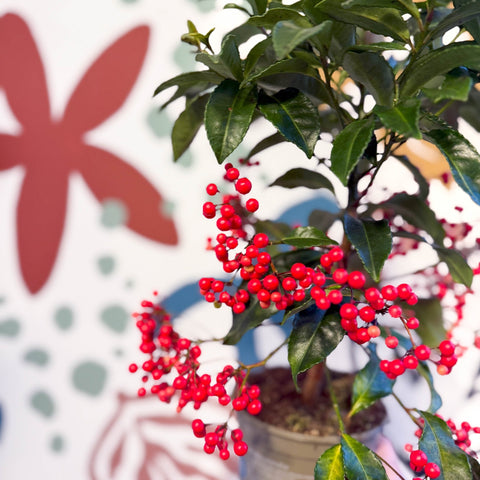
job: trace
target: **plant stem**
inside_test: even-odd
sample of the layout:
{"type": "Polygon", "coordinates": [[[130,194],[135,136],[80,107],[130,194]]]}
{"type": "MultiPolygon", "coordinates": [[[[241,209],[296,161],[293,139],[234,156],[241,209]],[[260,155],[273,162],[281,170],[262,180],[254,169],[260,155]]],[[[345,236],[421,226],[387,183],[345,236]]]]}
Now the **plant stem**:
{"type": "Polygon", "coordinates": [[[308,369],[302,387],[302,397],[303,403],[307,406],[311,407],[315,406],[316,401],[324,383],[325,379],[324,371],[325,371],[325,363],[320,363],[315,365],[308,369]]]}
{"type": "Polygon", "coordinates": [[[335,393],[333,387],[330,371],[325,366],[325,375],[327,382],[329,393],[330,398],[336,415],[339,426],[340,433],[343,434],[345,433],[345,426],[341,415],[339,406],[337,398],[335,393]]]}

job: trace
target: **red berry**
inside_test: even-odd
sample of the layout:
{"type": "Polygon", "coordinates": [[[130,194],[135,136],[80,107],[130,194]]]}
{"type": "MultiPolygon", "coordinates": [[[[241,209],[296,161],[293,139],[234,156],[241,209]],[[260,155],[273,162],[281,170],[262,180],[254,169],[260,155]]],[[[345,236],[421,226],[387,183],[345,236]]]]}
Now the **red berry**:
{"type": "Polygon", "coordinates": [[[366,279],[364,274],[362,272],[358,271],[354,271],[349,274],[348,279],[348,283],[351,288],[356,289],[360,289],[364,287],[366,279]]]}
{"type": "Polygon", "coordinates": [[[285,290],[290,291],[295,290],[297,286],[297,283],[295,279],[291,277],[285,277],[282,281],[282,286],[285,290]]]}
{"type": "Polygon", "coordinates": [[[413,355],[407,355],[403,358],[402,362],[406,369],[416,369],[418,365],[418,361],[416,357],[413,355]]]}
{"type": "Polygon", "coordinates": [[[398,295],[401,299],[406,300],[412,293],[412,289],[408,284],[404,283],[401,284],[397,286],[397,291],[398,295]]]}
{"type": "Polygon", "coordinates": [[[421,450],[415,450],[410,453],[410,461],[414,466],[423,468],[427,463],[428,459],[427,460],[427,455],[421,450]]]}
{"type": "Polygon", "coordinates": [[[375,318],[376,314],[376,312],[372,307],[368,306],[363,306],[359,311],[359,315],[362,320],[368,323],[372,322],[375,318]]]}
{"type": "Polygon", "coordinates": [[[338,262],[342,260],[344,256],[343,250],[339,247],[335,247],[330,250],[329,254],[331,258],[332,262],[338,262]]]}
{"type": "Polygon", "coordinates": [[[129,370],[131,373],[135,373],[138,369],[138,366],[135,364],[133,363],[129,365],[129,370]]]}
{"type": "Polygon", "coordinates": [[[389,314],[394,318],[398,318],[401,317],[402,313],[402,309],[400,306],[396,305],[391,305],[388,309],[389,314]]]}
{"type": "Polygon", "coordinates": [[[419,321],[416,317],[412,317],[408,319],[406,324],[408,328],[413,330],[418,328],[419,326],[419,321]]]}
{"type": "Polygon", "coordinates": [[[395,287],[391,285],[387,285],[383,287],[382,287],[381,291],[382,297],[386,300],[392,301],[396,299],[398,295],[396,287],[395,287]]]}
{"type": "Polygon", "coordinates": [[[252,185],[249,179],[245,178],[240,178],[236,181],[235,186],[235,188],[239,194],[247,194],[251,191],[252,185]]]}
{"type": "Polygon", "coordinates": [[[234,451],[237,456],[243,456],[247,453],[248,449],[248,445],[243,441],[237,441],[239,442],[235,442],[233,447],[234,451]]]}
{"type": "Polygon", "coordinates": [[[452,342],[448,340],[445,340],[440,343],[439,347],[438,347],[442,355],[446,356],[450,356],[454,354],[455,352],[455,346],[452,342]]]}
{"type": "Polygon", "coordinates": [[[265,247],[269,244],[269,239],[267,235],[263,233],[257,233],[253,238],[253,243],[256,247],[261,248],[265,247]]]}
{"type": "Polygon", "coordinates": [[[415,348],[414,352],[416,357],[420,360],[428,360],[430,357],[431,351],[429,347],[425,345],[420,345],[415,348]]]}
{"type": "Polygon", "coordinates": [[[373,287],[366,289],[365,291],[365,296],[366,300],[370,303],[378,300],[379,298],[380,300],[380,291],[377,289],[373,287]]]}
{"type": "Polygon", "coordinates": [[[380,328],[376,325],[370,325],[367,330],[371,338],[376,338],[380,336],[381,332],[380,328]]]}
{"type": "Polygon", "coordinates": [[[425,464],[424,470],[426,475],[432,479],[434,479],[440,476],[441,472],[441,471],[438,465],[432,462],[425,464]]]}
{"type": "Polygon", "coordinates": [[[218,193],[218,188],[215,183],[210,183],[206,188],[207,194],[212,196],[218,193]]]}
{"type": "Polygon", "coordinates": [[[248,211],[252,213],[258,210],[259,206],[259,201],[254,198],[252,198],[246,201],[245,207],[247,210],[248,211]]]}
{"type": "Polygon", "coordinates": [[[329,292],[327,296],[328,299],[332,304],[337,305],[341,303],[343,299],[343,296],[340,290],[333,290],[329,292]]]}
{"type": "Polygon", "coordinates": [[[262,405],[260,400],[258,399],[254,399],[248,404],[247,409],[248,413],[252,415],[258,415],[260,412],[262,408],[262,405]]]}
{"type": "Polygon", "coordinates": [[[226,170],[226,174],[225,175],[228,180],[232,181],[236,180],[239,176],[239,171],[237,168],[231,167],[226,170]]]}
{"type": "Polygon", "coordinates": [[[205,217],[210,219],[215,217],[216,213],[216,205],[211,202],[205,202],[203,205],[203,214],[205,217]]]}
{"type": "Polygon", "coordinates": [[[355,305],[348,303],[344,304],[340,307],[340,314],[342,318],[349,319],[354,319],[357,317],[358,311],[357,307],[355,305]]]}
{"type": "Polygon", "coordinates": [[[338,284],[342,284],[346,283],[349,276],[347,270],[341,268],[337,268],[332,274],[332,279],[338,284]]]}
{"type": "Polygon", "coordinates": [[[389,348],[393,349],[397,347],[399,342],[397,337],[393,336],[389,336],[385,338],[385,345],[389,348]]]}
{"type": "Polygon", "coordinates": [[[305,265],[301,263],[296,263],[291,266],[290,271],[292,277],[298,280],[305,278],[305,277],[307,273],[307,269],[305,265]]]}

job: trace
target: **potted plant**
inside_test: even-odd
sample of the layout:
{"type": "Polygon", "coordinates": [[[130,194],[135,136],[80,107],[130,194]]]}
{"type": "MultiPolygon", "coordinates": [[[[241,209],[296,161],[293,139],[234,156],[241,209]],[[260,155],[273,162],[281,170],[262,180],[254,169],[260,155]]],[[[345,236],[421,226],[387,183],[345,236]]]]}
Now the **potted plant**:
{"type": "MultiPolygon", "coordinates": [[[[480,130],[478,117],[480,57],[480,2],[431,0],[415,3],[411,0],[301,0],[297,2],[250,0],[225,5],[245,13],[245,22],[225,35],[218,50],[209,43],[213,29],[202,35],[191,21],[182,39],[196,47],[196,60],[201,68],[164,81],[155,91],[156,95],[174,86],[176,90],[163,106],[183,97],[186,106],[173,125],[172,140],[175,161],[185,152],[203,125],[224,179],[208,184],[202,214],[215,223],[217,233],[208,246],[224,270],[217,278],[201,277],[198,286],[206,301],[234,316],[228,334],[217,341],[235,345],[250,331],[273,321],[286,328],[291,381],[310,411],[321,410],[320,397],[326,392],[336,420],[334,443],[312,461],[310,473],[280,474],[268,460],[264,461],[275,478],[356,479],[386,479],[388,462],[349,430],[355,416],[389,395],[394,398],[412,421],[412,430],[417,430],[418,444],[407,447],[414,478],[465,479],[480,478],[480,467],[470,446],[470,435],[480,430],[464,421],[460,426],[437,415],[441,400],[434,388],[434,375],[448,375],[467,346],[458,342],[455,335],[476,273],[475,225],[444,220],[443,205],[430,203],[430,188],[441,188],[415,161],[413,142],[433,146],[449,167],[440,178],[447,184],[452,180],[465,193],[455,208],[460,212],[468,203],[480,204],[480,155],[458,129],[459,118],[480,130]],[[321,201],[310,214],[308,225],[294,226],[261,217],[262,199],[252,196],[249,171],[265,150],[275,146],[280,153],[283,142],[290,142],[305,154],[305,165],[276,172],[274,186],[290,190],[300,186],[331,192],[339,211],[323,211],[321,201]],[[335,388],[335,377],[326,362],[342,341],[362,349],[365,359],[352,377],[351,394],[344,403],[341,397],[348,387],[335,388]],[[395,384],[404,374],[421,376],[431,389],[430,408],[421,410],[396,394],[395,384]],[[247,156],[235,163],[230,159],[250,128],[263,122],[273,125],[276,132],[259,141],[247,156]],[[398,171],[409,172],[408,186],[395,182],[398,171]],[[456,316],[445,324],[443,311],[453,310],[456,316]],[[393,176],[387,186],[380,180],[385,171],[393,176]],[[325,153],[318,145],[330,146],[325,153]]],[[[154,301],[144,301],[136,319],[143,338],[140,348],[149,358],[139,367],[150,392],[167,402],[177,398],[177,411],[192,403],[196,410],[212,398],[229,410],[258,415],[273,407],[262,403],[262,388],[250,382],[255,368],[264,367],[275,351],[259,363],[228,365],[214,378],[202,371],[200,340],[183,338],[175,329],[168,313],[154,301]]],[[[242,429],[231,427],[230,421],[212,426],[198,418],[192,423],[193,433],[203,439],[206,454],[218,452],[221,458],[248,453],[242,429]]],[[[248,478],[273,478],[250,472],[248,478]]],[[[406,478],[400,471],[393,470],[400,480],[406,478]]],[[[282,406],[275,417],[286,416],[282,406]]],[[[148,394],[143,386],[138,395],[148,394]]]]}

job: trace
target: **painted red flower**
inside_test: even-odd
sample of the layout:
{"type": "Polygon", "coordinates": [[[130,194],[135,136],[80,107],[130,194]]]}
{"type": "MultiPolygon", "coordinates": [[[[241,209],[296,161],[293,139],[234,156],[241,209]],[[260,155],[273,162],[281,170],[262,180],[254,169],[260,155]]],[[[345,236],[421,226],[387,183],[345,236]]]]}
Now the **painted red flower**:
{"type": "Polygon", "coordinates": [[[4,89],[12,112],[23,127],[19,136],[0,134],[0,171],[21,165],[25,171],[17,209],[17,241],[20,266],[25,283],[32,293],[38,292],[48,280],[56,259],[65,223],[69,178],[72,173],[79,172],[98,200],[119,199],[128,209],[127,227],[152,240],[168,244],[177,244],[177,234],[173,221],[161,212],[162,197],[150,182],[133,167],[110,152],[85,143],[83,135],[98,126],[119,109],[127,97],[140,72],[148,46],[149,30],[148,26],[140,26],[131,30],[106,49],[90,67],[78,84],[70,98],[61,120],[52,120],[46,80],[42,61],[30,31],[23,19],[13,13],[0,17],[0,88],[4,89]]]}

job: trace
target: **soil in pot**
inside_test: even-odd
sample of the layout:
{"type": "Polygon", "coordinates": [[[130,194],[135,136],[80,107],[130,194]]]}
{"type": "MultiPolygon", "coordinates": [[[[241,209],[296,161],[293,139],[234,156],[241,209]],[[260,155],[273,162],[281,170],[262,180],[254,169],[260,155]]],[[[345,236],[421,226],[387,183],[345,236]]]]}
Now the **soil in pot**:
{"type": "MultiPolygon", "coordinates": [[[[312,408],[305,405],[300,394],[296,391],[289,368],[271,368],[250,376],[249,383],[260,385],[263,408],[259,415],[255,417],[245,414],[238,416],[246,440],[249,444],[249,451],[241,465],[241,478],[251,480],[312,480],[315,463],[319,456],[326,450],[339,442],[337,419],[332,406],[328,392],[321,393],[312,408]]],[[[348,433],[353,435],[374,449],[382,422],[386,416],[385,408],[380,402],[353,416],[346,426],[348,433]]],[[[349,410],[354,374],[332,374],[332,383],[342,414],[346,416],[349,410]]],[[[305,376],[299,375],[299,385],[302,386],[305,376]]]]}

